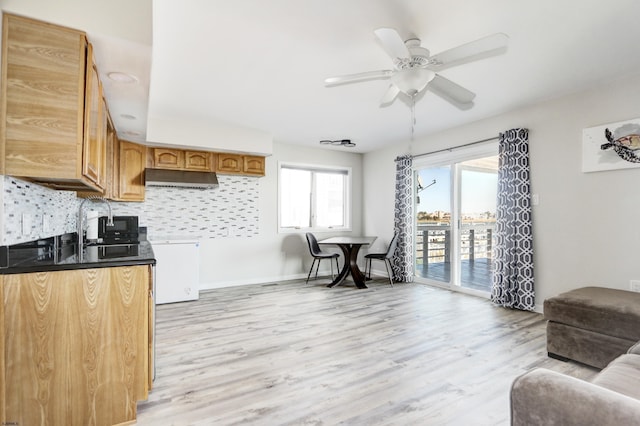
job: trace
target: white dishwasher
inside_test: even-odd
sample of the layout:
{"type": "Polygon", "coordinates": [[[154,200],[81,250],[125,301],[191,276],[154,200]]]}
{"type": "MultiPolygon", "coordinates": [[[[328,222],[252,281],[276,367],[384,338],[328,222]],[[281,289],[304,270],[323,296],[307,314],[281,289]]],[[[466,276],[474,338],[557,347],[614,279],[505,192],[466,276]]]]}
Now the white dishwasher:
{"type": "Polygon", "coordinates": [[[199,299],[199,241],[190,239],[171,237],[157,237],[150,240],[156,260],[156,291],[155,298],[156,304],[161,304],[195,300],[199,299]]]}

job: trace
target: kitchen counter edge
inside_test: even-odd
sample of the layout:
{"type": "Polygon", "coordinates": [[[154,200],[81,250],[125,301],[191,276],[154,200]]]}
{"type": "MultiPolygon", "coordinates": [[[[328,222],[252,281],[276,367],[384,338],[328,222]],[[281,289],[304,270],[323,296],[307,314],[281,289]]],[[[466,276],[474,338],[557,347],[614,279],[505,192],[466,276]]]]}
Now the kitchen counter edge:
{"type": "Polygon", "coordinates": [[[138,255],[126,256],[114,258],[98,259],[86,259],[81,262],[78,261],[76,254],[59,263],[40,263],[36,262],[6,267],[8,268],[0,268],[0,275],[20,274],[27,273],[46,272],[71,270],[116,267],[127,266],[156,265],[156,260],[151,245],[148,241],[139,241],[140,250],[138,255]]]}

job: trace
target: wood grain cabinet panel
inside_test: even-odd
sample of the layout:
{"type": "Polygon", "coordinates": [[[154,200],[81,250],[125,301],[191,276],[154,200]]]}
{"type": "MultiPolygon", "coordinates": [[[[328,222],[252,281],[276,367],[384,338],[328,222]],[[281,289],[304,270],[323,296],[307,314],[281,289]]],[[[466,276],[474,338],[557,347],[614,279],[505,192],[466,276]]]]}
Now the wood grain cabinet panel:
{"type": "Polygon", "coordinates": [[[6,390],[5,389],[7,384],[5,374],[6,367],[5,358],[5,339],[6,331],[4,321],[5,316],[4,311],[4,287],[1,277],[0,280],[0,332],[3,334],[0,337],[0,422],[4,422],[6,418],[5,413],[6,390]]]}
{"type": "Polygon", "coordinates": [[[260,156],[243,156],[243,172],[246,174],[261,176],[265,176],[265,158],[260,156]]]}
{"type": "Polygon", "coordinates": [[[3,310],[1,319],[5,361],[3,371],[3,401],[0,419],[2,424],[32,425],[39,424],[102,424],[109,425],[135,421],[137,400],[147,399],[149,387],[149,341],[150,337],[149,298],[149,265],[110,268],[88,269],[8,275],[2,275],[3,310]]]}
{"type": "MultiPolygon", "coordinates": [[[[145,189],[144,172],[146,165],[147,147],[142,145],[127,141],[119,140],[109,119],[106,124],[108,128],[107,135],[107,166],[105,174],[106,180],[104,197],[111,200],[122,201],[142,202],[145,198],[145,189]]],[[[76,194],[80,197],[100,195],[97,191],[80,191],[76,194]]]]}
{"type": "Polygon", "coordinates": [[[152,168],[163,169],[194,171],[216,172],[222,174],[234,174],[258,176],[265,176],[265,157],[239,154],[202,151],[198,151],[163,148],[151,148],[153,159],[152,168]]]}
{"type": "Polygon", "coordinates": [[[84,130],[83,158],[82,162],[83,174],[86,178],[90,179],[94,184],[101,188],[105,187],[106,136],[106,119],[105,104],[102,93],[102,87],[98,77],[98,72],[93,62],[93,50],[89,43],[86,57],[90,60],[87,67],[86,80],[84,130]]]}
{"type": "Polygon", "coordinates": [[[126,201],[144,201],[145,193],[144,171],[146,163],[146,147],[142,145],[126,141],[120,140],[118,143],[118,159],[117,163],[118,175],[118,191],[117,200],[126,201]]]}
{"type": "Polygon", "coordinates": [[[204,171],[206,172],[215,170],[213,166],[213,153],[209,152],[199,151],[185,151],[185,170],[204,171]]]}
{"type": "Polygon", "coordinates": [[[237,154],[220,153],[216,155],[218,158],[217,171],[221,173],[233,173],[237,174],[242,172],[243,167],[243,163],[242,156],[237,154]]]}
{"type": "Polygon", "coordinates": [[[214,171],[213,156],[212,152],[162,148],[153,148],[153,167],[157,169],[181,170],[204,171],[214,171]]]}
{"type": "Polygon", "coordinates": [[[184,151],[179,149],[153,148],[154,162],[154,168],[161,169],[179,170],[184,168],[184,151]]]}
{"type": "Polygon", "coordinates": [[[2,28],[2,90],[0,96],[0,174],[24,177],[55,187],[65,189],[88,189],[104,192],[104,178],[101,174],[105,162],[104,139],[100,139],[101,107],[99,97],[91,97],[91,92],[99,93],[100,87],[93,74],[95,70],[85,33],[80,31],[10,14],[4,12],[2,28]],[[85,93],[89,85],[88,117],[96,120],[89,123],[89,134],[95,136],[85,147],[85,93]],[[87,81],[87,74],[91,74],[91,81],[87,81]]]}

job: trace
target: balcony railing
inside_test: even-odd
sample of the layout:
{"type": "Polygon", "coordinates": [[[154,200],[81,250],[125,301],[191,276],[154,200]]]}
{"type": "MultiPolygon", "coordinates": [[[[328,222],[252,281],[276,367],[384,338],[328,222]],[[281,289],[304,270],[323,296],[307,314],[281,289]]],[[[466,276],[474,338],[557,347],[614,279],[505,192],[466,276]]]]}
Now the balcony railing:
{"type": "MultiPolygon", "coordinates": [[[[491,265],[493,244],[492,239],[495,226],[494,221],[484,223],[462,223],[460,231],[461,284],[466,287],[476,288],[485,291],[489,291],[491,287],[491,265]]],[[[424,277],[446,282],[450,281],[450,268],[452,244],[451,235],[451,227],[447,224],[418,224],[416,248],[416,267],[418,275],[424,277]]]]}

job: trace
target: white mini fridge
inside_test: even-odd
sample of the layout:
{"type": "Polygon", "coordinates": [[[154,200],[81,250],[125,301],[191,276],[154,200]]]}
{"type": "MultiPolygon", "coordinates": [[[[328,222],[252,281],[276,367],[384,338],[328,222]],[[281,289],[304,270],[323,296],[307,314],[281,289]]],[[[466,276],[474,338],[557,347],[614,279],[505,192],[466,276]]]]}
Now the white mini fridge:
{"type": "Polygon", "coordinates": [[[161,304],[195,300],[199,299],[199,241],[195,240],[168,238],[158,238],[150,240],[156,260],[156,291],[155,298],[156,304],[161,304]]]}

